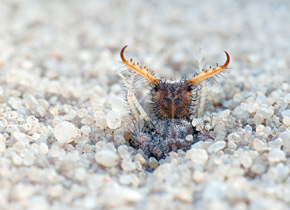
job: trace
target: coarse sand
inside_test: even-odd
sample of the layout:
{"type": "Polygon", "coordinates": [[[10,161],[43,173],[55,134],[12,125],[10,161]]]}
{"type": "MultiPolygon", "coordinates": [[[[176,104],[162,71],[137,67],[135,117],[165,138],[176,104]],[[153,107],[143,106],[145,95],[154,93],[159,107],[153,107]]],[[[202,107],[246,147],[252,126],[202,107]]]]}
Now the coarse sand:
{"type": "MultiPolygon", "coordinates": [[[[0,201],[0,209],[33,209],[37,210],[68,209],[211,209],[219,210],[230,209],[273,210],[290,209],[290,7],[290,2],[286,0],[251,0],[159,1],[110,0],[106,1],[12,0],[2,0],[0,8],[0,201]],[[179,80],[184,77],[188,78],[198,71],[198,59],[201,54],[205,69],[225,62],[224,49],[231,55],[231,61],[228,69],[218,77],[207,82],[207,98],[204,115],[191,123],[204,134],[204,138],[187,151],[171,152],[166,158],[159,161],[127,145],[132,128],[130,111],[125,99],[126,91],[122,80],[115,71],[127,72],[120,60],[120,51],[124,45],[128,45],[125,55],[128,59],[132,57],[160,77],[179,80]]],[[[141,80],[136,80],[134,92],[144,107],[148,103],[146,84],[141,80]]]]}

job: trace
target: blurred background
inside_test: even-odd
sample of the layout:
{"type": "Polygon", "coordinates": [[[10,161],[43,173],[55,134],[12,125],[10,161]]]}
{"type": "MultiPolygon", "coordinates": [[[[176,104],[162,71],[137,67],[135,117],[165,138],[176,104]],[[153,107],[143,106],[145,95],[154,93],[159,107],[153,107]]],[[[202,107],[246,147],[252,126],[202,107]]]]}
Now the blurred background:
{"type": "Polygon", "coordinates": [[[89,78],[91,76],[100,78],[99,82],[104,86],[108,82],[104,74],[111,74],[111,70],[120,67],[119,51],[125,45],[129,45],[126,54],[133,56],[163,77],[174,77],[175,71],[182,72],[177,76],[182,76],[192,70],[192,64],[198,59],[198,49],[202,48],[206,63],[224,62],[223,50],[227,50],[232,58],[231,67],[239,70],[239,75],[244,75],[240,70],[245,66],[252,68],[251,74],[260,72],[262,67],[269,71],[274,68],[280,68],[279,73],[290,75],[282,69],[289,66],[290,30],[288,26],[290,20],[289,15],[289,1],[285,0],[273,1],[254,1],[250,0],[240,1],[222,0],[218,2],[212,0],[200,1],[196,0],[166,1],[122,1],[118,0],[102,1],[78,0],[66,1],[55,0],[49,1],[15,1],[1,0],[0,15],[0,60],[2,64],[23,58],[30,61],[26,65],[38,66],[35,73],[54,78],[59,74],[69,76],[83,75],[89,78]],[[272,65],[262,66],[265,60],[272,65]],[[58,63],[57,73],[55,69],[54,63],[58,63]]]}

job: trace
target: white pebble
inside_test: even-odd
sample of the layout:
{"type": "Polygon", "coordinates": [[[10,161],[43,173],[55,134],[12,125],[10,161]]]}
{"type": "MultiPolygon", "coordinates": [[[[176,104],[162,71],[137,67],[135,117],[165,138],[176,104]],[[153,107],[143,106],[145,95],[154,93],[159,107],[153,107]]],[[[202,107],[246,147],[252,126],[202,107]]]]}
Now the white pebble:
{"type": "Polygon", "coordinates": [[[27,147],[28,147],[27,143],[26,143],[23,141],[20,141],[16,142],[13,146],[13,148],[19,151],[23,150],[27,147]]]}
{"type": "Polygon", "coordinates": [[[54,185],[50,185],[48,186],[46,191],[51,198],[59,198],[64,195],[63,194],[64,189],[63,186],[61,184],[58,184],[54,185]]]}
{"type": "Polygon", "coordinates": [[[110,129],[115,129],[120,127],[121,125],[121,118],[120,114],[114,111],[110,111],[107,115],[107,124],[110,129]]]}
{"type": "Polygon", "coordinates": [[[225,130],[225,126],[224,122],[220,121],[215,125],[214,130],[214,131],[219,132],[220,132],[225,130]]]}
{"type": "Polygon", "coordinates": [[[204,173],[199,170],[196,170],[193,175],[193,180],[197,182],[202,182],[203,181],[205,177],[204,173]]]}
{"type": "Polygon", "coordinates": [[[124,145],[122,145],[118,147],[118,152],[119,156],[123,159],[130,159],[130,154],[128,150],[128,146],[124,145]]]}
{"type": "Polygon", "coordinates": [[[229,141],[228,144],[228,148],[230,149],[234,149],[234,151],[237,147],[237,144],[233,143],[235,142],[229,141]]]}
{"type": "Polygon", "coordinates": [[[114,135],[114,141],[116,144],[117,145],[124,145],[126,142],[125,138],[121,135],[114,135]]]}
{"type": "Polygon", "coordinates": [[[253,164],[251,168],[251,171],[254,173],[259,175],[260,174],[264,173],[266,169],[265,165],[257,163],[255,164],[253,164]]]}
{"type": "Polygon", "coordinates": [[[127,174],[124,174],[120,176],[119,179],[120,184],[125,185],[129,185],[130,184],[132,180],[131,176],[127,174]]]}
{"type": "Polygon", "coordinates": [[[259,105],[257,104],[248,104],[246,108],[249,113],[255,113],[259,105]]]}
{"type": "Polygon", "coordinates": [[[185,137],[186,141],[193,141],[193,135],[188,135],[185,137]]]}
{"type": "Polygon", "coordinates": [[[240,141],[241,140],[241,136],[239,134],[235,133],[232,133],[228,135],[228,141],[231,141],[236,143],[240,141]]]}
{"type": "Polygon", "coordinates": [[[72,123],[65,121],[56,125],[53,132],[57,140],[61,142],[68,143],[72,142],[74,140],[77,135],[78,131],[76,127],[72,123]]]}
{"type": "Polygon", "coordinates": [[[256,127],[256,131],[259,132],[264,131],[265,127],[264,125],[259,125],[256,127]]]}
{"type": "Polygon", "coordinates": [[[239,158],[240,162],[241,163],[243,167],[247,169],[247,168],[251,167],[251,166],[253,162],[251,158],[247,155],[243,154],[245,155],[241,155],[239,158]]]}
{"type": "Polygon", "coordinates": [[[23,161],[22,162],[22,158],[18,155],[14,154],[12,156],[12,161],[14,164],[15,165],[21,165],[23,161]]]}
{"type": "Polygon", "coordinates": [[[96,162],[106,167],[114,167],[118,164],[119,160],[119,156],[114,152],[109,150],[101,150],[96,153],[95,158],[96,162]]]}
{"type": "Polygon", "coordinates": [[[288,126],[290,126],[290,117],[289,116],[285,116],[284,118],[283,116],[283,123],[288,126]]]}
{"type": "Polygon", "coordinates": [[[257,125],[261,124],[264,120],[264,119],[263,115],[260,114],[256,114],[254,117],[254,123],[257,125]]]}
{"type": "Polygon", "coordinates": [[[222,119],[227,119],[229,116],[231,112],[231,111],[227,109],[219,113],[219,117],[222,119]]]}
{"type": "Polygon", "coordinates": [[[288,146],[290,146],[290,131],[283,131],[285,132],[281,133],[279,137],[283,140],[283,145],[288,146]]]}
{"type": "Polygon", "coordinates": [[[267,157],[269,158],[267,159],[271,162],[278,162],[282,161],[286,159],[286,155],[285,154],[282,150],[278,149],[273,149],[275,150],[270,151],[267,157]]]}
{"type": "Polygon", "coordinates": [[[96,115],[98,116],[95,115],[94,117],[96,126],[99,128],[104,129],[108,126],[107,125],[106,119],[104,115],[98,115],[100,116],[96,115]]]}
{"type": "Polygon", "coordinates": [[[86,170],[85,169],[80,167],[81,168],[76,168],[75,171],[75,178],[80,181],[83,181],[86,177],[86,170]]]}
{"type": "Polygon", "coordinates": [[[26,166],[31,166],[35,161],[35,155],[30,151],[26,151],[25,153],[24,151],[23,158],[23,164],[26,166]]]}
{"type": "Polygon", "coordinates": [[[86,135],[87,135],[91,132],[91,128],[89,126],[85,125],[81,127],[81,132],[86,135]]]}
{"type": "Polygon", "coordinates": [[[145,158],[140,154],[138,154],[140,153],[136,154],[135,158],[133,159],[138,162],[142,165],[146,162],[145,158]]]}
{"type": "Polygon", "coordinates": [[[286,95],[285,94],[284,101],[285,103],[290,104],[290,93],[286,95]]]}
{"type": "Polygon", "coordinates": [[[85,124],[89,125],[94,123],[94,118],[91,116],[89,115],[87,116],[81,120],[82,125],[83,124],[85,124]]]}
{"type": "Polygon", "coordinates": [[[82,108],[78,110],[77,113],[77,114],[80,118],[84,118],[88,115],[88,111],[86,109],[82,108]]]}
{"type": "Polygon", "coordinates": [[[253,148],[258,151],[262,150],[265,146],[265,143],[257,138],[256,137],[253,141],[253,148]]]}
{"type": "Polygon", "coordinates": [[[285,180],[288,176],[289,172],[289,168],[282,163],[280,163],[276,166],[271,166],[268,171],[267,173],[269,177],[270,178],[274,181],[280,182],[285,180]]]}
{"type": "Polygon", "coordinates": [[[211,181],[206,185],[202,194],[202,198],[207,201],[211,201],[216,199],[219,200],[223,198],[226,192],[226,186],[224,184],[217,181],[211,181]]]}
{"type": "Polygon", "coordinates": [[[153,169],[157,168],[159,164],[157,160],[155,159],[157,158],[151,157],[150,157],[148,161],[148,166],[152,169],[153,169]]]}
{"type": "Polygon", "coordinates": [[[127,172],[132,171],[136,169],[136,164],[130,160],[128,159],[123,159],[121,165],[122,169],[127,172]]]}
{"type": "Polygon", "coordinates": [[[34,193],[36,189],[33,185],[23,183],[19,183],[15,185],[11,190],[12,191],[11,194],[13,200],[22,200],[24,201],[31,197],[34,193]]]}
{"type": "MultiPolygon", "coordinates": [[[[286,110],[282,112],[282,116],[285,117],[290,117],[290,110],[286,110]]],[[[290,94],[289,93],[289,95],[290,95],[290,94]]]]}
{"type": "Polygon", "coordinates": [[[268,143],[270,148],[273,149],[279,149],[283,144],[283,140],[280,138],[279,138],[275,139],[275,140],[268,143]]]}
{"type": "Polygon", "coordinates": [[[13,134],[13,136],[16,140],[21,141],[21,140],[25,139],[26,135],[25,134],[18,131],[14,131],[13,134]]]}
{"type": "Polygon", "coordinates": [[[224,147],[225,149],[226,143],[225,141],[218,141],[216,142],[209,147],[208,150],[209,153],[216,153],[218,151],[223,149],[224,147]]]}
{"type": "Polygon", "coordinates": [[[39,148],[40,152],[42,155],[46,155],[48,152],[48,148],[47,144],[43,143],[40,143],[39,148]]]}
{"type": "Polygon", "coordinates": [[[208,159],[208,154],[206,150],[202,149],[193,148],[191,149],[186,152],[186,156],[190,158],[194,163],[205,164],[205,163],[208,159]]]}

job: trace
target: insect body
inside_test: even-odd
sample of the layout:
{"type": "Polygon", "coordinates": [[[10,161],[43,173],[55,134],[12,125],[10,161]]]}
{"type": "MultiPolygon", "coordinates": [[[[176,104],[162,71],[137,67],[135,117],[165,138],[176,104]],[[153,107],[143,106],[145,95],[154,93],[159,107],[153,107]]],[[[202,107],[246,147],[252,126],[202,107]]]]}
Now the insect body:
{"type": "Polygon", "coordinates": [[[184,80],[177,82],[171,82],[164,79],[159,79],[149,72],[146,67],[142,67],[138,64],[133,63],[132,58],[129,61],[124,58],[124,51],[127,46],[125,46],[121,51],[120,55],[123,63],[132,71],[131,80],[131,84],[127,83],[122,74],[120,75],[128,89],[127,98],[128,102],[136,121],[144,120],[145,122],[144,126],[140,129],[134,131],[132,136],[129,142],[131,146],[138,149],[142,149],[146,155],[155,157],[158,159],[164,158],[170,151],[177,151],[179,148],[185,151],[190,148],[192,144],[198,141],[198,133],[192,125],[190,118],[192,114],[193,98],[194,91],[196,91],[197,84],[223,71],[228,65],[230,61],[230,57],[226,51],[227,60],[223,66],[217,66],[206,71],[202,69],[201,73],[190,79],[184,80]],[[148,81],[151,87],[150,94],[152,97],[152,109],[156,116],[152,118],[149,117],[140,105],[132,92],[132,82],[134,78],[134,72],[139,74],[148,81]]]}

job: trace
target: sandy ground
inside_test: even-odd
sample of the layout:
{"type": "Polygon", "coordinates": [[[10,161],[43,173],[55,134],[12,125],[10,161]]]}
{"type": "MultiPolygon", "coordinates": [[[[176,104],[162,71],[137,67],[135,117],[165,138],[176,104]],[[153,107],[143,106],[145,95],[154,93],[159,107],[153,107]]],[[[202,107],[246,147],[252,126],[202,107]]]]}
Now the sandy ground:
{"type": "MultiPolygon", "coordinates": [[[[290,40],[290,8],[289,1],[250,1],[211,0],[201,1],[56,1],[31,1],[1,0],[0,5],[0,161],[0,209],[216,209],[290,209],[290,40]],[[161,77],[178,79],[190,76],[198,70],[197,61],[201,47],[204,68],[225,62],[224,49],[230,53],[231,61],[226,73],[208,85],[208,99],[204,117],[200,121],[204,127],[205,139],[193,145],[189,151],[171,152],[168,157],[159,162],[128,146],[129,127],[127,122],[130,118],[128,106],[124,101],[124,84],[115,71],[125,70],[118,53],[127,43],[126,58],[132,57],[161,77]]],[[[136,88],[139,98],[146,94],[143,88],[136,88]]],[[[137,81],[137,86],[143,82],[137,81]]]]}

